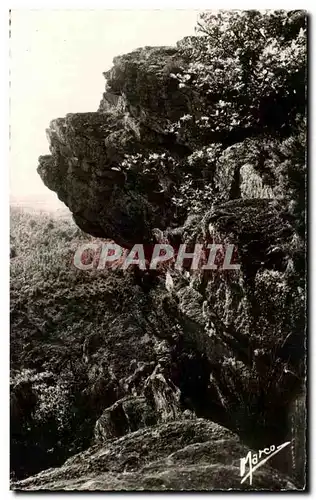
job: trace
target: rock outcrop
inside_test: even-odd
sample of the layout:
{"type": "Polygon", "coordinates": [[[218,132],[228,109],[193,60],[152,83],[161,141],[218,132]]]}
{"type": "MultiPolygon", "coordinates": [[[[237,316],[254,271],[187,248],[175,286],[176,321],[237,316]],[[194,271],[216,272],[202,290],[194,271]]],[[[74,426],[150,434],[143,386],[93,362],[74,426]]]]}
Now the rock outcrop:
{"type": "Polygon", "coordinates": [[[13,485],[14,490],[87,491],[122,491],[126,490],[141,491],[190,491],[235,490],[264,490],[279,491],[296,489],[289,479],[267,465],[263,465],[253,476],[252,485],[249,484],[249,479],[241,485],[240,468],[240,458],[245,457],[250,449],[241,444],[237,436],[221,426],[201,419],[187,421],[178,421],[140,430],[117,439],[113,439],[103,446],[95,446],[70,459],[60,469],[51,469],[13,485]]]}
{"type": "MultiPolygon", "coordinates": [[[[206,84],[190,85],[198,80],[184,42],[175,47],[146,47],[116,58],[112,69],[106,73],[106,91],[96,112],[72,114],[53,120],[47,130],[51,154],[40,157],[38,171],[43,181],[70,208],[77,226],[94,237],[111,239],[125,248],[131,248],[135,243],[154,244],[159,234],[174,247],[185,242],[190,249],[197,243],[234,244],[241,267],[239,271],[170,270],[173,288],[164,291],[164,276],[156,271],[122,275],[121,279],[137,280],[138,292],[133,282],[134,296],[139,298],[137,308],[126,298],[127,310],[113,309],[108,318],[109,336],[88,336],[83,345],[86,364],[93,363],[94,353],[103,349],[113,388],[112,398],[105,398],[97,413],[95,435],[99,444],[67,462],[60,470],[51,470],[17,484],[17,489],[168,490],[240,489],[239,460],[247,451],[298,438],[288,416],[295,399],[304,400],[305,258],[305,137],[302,95],[302,70],[288,69],[292,95],[268,89],[254,104],[250,124],[244,119],[245,106],[240,105],[240,116],[217,123],[220,107],[234,107],[237,95],[231,88],[225,88],[226,105],[218,92],[206,91],[206,84]],[[273,121],[273,102],[282,113],[273,121]],[[212,422],[217,422],[238,434],[244,445],[232,433],[212,422]]],[[[292,489],[293,485],[279,473],[262,468],[253,483],[253,488],[292,489]]],[[[302,469],[293,471],[289,458],[276,467],[292,475],[296,487],[302,487],[304,446],[294,446],[302,469]]],[[[304,22],[295,17],[285,38],[296,36],[304,22]]]]}

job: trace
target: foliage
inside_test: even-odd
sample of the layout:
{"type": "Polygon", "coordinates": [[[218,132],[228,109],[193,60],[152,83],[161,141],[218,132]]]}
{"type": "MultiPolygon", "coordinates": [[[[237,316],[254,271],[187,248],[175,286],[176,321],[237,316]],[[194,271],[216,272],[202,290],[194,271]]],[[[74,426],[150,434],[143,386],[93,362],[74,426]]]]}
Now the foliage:
{"type": "MultiPolygon", "coordinates": [[[[96,421],[104,409],[126,394],[128,386],[126,381],[134,374],[136,361],[152,370],[152,362],[155,358],[152,339],[154,335],[167,337],[173,334],[173,325],[162,310],[157,311],[160,298],[150,296],[150,291],[154,289],[155,277],[108,269],[102,270],[81,271],[74,266],[72,260],[76,247],[91,238],[77,229],[72,221],[67,219],[55,220],[41,214],[28,214],[22,211],[11,210],[11,237],[17,247],[17,256],[11,259],[11,368],[12,372],[11,395],[11,440],[12,470],[17,477],[24,477],[49,467],[59,465],[67,458],[90,445],[96,421]]],[[[148,370],[136,379],[140,387],[148,374],[148,370]]]]}
{"type": "Polygon", "coordinates": [[[205,12],[200,15],[196,30],[197,36],[184,38],[178,45],[179,51],[188,63],[185,67],[169,75],[191,102],[191,111],[169,126],[169,131],[175,134],[180,142],[189,138],[194,151],[188,158],[183,180],[178,192],[173,197],[174,204],[194,213],[202,213],[216,203],[239,197],[277,198],[286,200],[288,215],[301,239],[305,237],[306,147],[306,121],[305,117],[306,87],[306,13],[302,11],[285,11],[281,10],[255,11],[230,10],[205,12]]]}
{"type": "Polygon", "coordinates": [[[236,128],[265,128],[274,130],[291,127],[293,119],[298,112],[304,113],[305,102],[306,58],[306,14],[302,11],[232,11],[205,12],[201,14],[197,29],[198,37],[187,37],[179,45],[180,50],[192,61],[186,71],[172,75],[179,81],[179,87],[196,91],[205,95],[205,109],[197,110],[195,119],[200,127],[207,127],[214,132],[221,131],[227,134],[236,128]]]}

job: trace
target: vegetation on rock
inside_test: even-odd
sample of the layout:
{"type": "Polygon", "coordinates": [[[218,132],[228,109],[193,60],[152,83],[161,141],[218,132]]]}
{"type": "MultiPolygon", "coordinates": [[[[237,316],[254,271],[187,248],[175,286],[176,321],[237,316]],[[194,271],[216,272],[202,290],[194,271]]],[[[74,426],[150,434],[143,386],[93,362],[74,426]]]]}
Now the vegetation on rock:
{"type": "MultiPolygon", "coordinates": [[[[241,264],[241,272],[172,271],[173,289],[166,292],[162,272],[80,271],[71,265],[74,248],[87,237],[72,222],[30,218],[20,212],[12,215],[12,343],[12,440],[13,470],[19,479],[51,466],[56,466],[97,439],[97,445],[67,462],[64,467],[19,483],[19,488],[57,486],[67,489],[178,489],[236,487],[230,459],[218,457],[216,443],[195,448],[189,438],[183,450],[176,442],[155,461],[141,462],[140,436],[144,443],[175,425],[181,440],[191,426],[194,432],[216,422],[238,434],[245,444],[254,449],[295,439],[296,466],[289,466],[289,457],[273,465],[289,475],[297,488],[304,487],[305,438],[293,429],[293,418],[302,425],[305,417],[305,325],[306,113],[306,14],[301,11],[224,11],[201,13],[195,37],[187,37],[175,47],[146,47],[115,58],[113,68],[106,73],[106,90],[97,112],[72,114],[53,120],[48,130],[51,154],[40,157],[38,171],[44,182],[71,209],[76,225],[93,238],[107,238],[129,249],[135,243],[154,244],[157,232],[173,245],[217,242],[236,245],[241,264]],[[121,453],[128,442],[127,463],[123,466],[117,462],[98,468],[102,455],[121,453]],[[217,478],[205,479],[204,457],[216,461],[217,478]],[[91,470],[81,482],[75,478],[82,473],[84,457],[91,458],[91,470]],[[177,454],[178,465],[170,472],[170,453],[177,454]],[[203,466],[191,464],[194,455],[203,456],[203,466]],[[133,418],[143,412],[137,428],[133,418]],[[132,469],[133,477],[119,475],[132,469]],[[64,478],[69,469],[71,476],[70,482],[64,478]]],[[[273,489],[292,488],[281,476],[274,477],[273,489]]],[[[265,487],[264,472],[257,487],[265,487]]]]}

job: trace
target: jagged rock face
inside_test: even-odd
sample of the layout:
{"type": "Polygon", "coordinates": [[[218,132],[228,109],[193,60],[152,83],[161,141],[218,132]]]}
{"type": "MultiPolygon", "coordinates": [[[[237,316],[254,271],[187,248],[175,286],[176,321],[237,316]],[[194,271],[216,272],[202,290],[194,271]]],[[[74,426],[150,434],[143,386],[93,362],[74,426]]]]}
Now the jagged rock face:
{"type": "Polygon", "coordinates": [[[294,428],[287,422],[287,416],[292,399],[301,389],[301,381],[304,376],[304,337],[301,333],[304,328],[305,316],[302,276],[297,271],[297,252],[294,229],[283,202],[269,199],[236,199],[216,206],[199,220],[183,228],[182,237],[188,243],[193,241],[206,244],[212,242],[225,244],[234,242],[237,247],[238,260],[241,264],[241,271],[198,271],[193,273],[187,285],[179,287],[175,292],[179,300],[179,309],[183,315],[184,335],[192,340],[196,349],[206,357],[209,382],[208,407],[204,412],[209,411],[223,423],[239,432],[249,445],[263,444],[267,437],[272,441],[281,436],[285,440],[293,436],[294,428]],[[260,414],[255,413],[254,408],[260,408],[260,414]],[[250,435],[249,424],[252,430],[250,435]]]}
{"type": "Polygon", "coordinates": [[[221,426],[201,419],[186,421],[179,421],[163,424],[129,434],[119,439],[115,439],[103,446],[95,446],[70,459],[60,469],[50,469],[33,477],[13,484],[13,490],[61,490],[120,491],[124,490],[147,491],[166,491],[170,490],[181,491],[204,491],[233,489],[238,490],[250,490],[263,489],[275,491],[296,489],[289,479],[266,465],[262,466],[253,477],[252,486],[247,480],[241,485],[240,470],[240,458],[245,457],[250,449],[241,444],[237,436],[221,426]]]}
{"type": "Polygon", "coordinates": [[[191,196],[190,184],[200,192],[205,202],[201,209],[208,210],[210,204],[238,198],[249,199],[285,199],[292,211],[297,199],[298,174],[289,180],[289,163],[299,147],[301,163],[305,164],[304,129],[302,133],[302,143],[297,146],[293,138],[277,138],[272,140],[270,135],[254,129],[233,129],[228,133],[224,127],[215,133],[207,127],[197,126],[212,107],[212,99],[206,104],[203,90],[193,93],[187,88],[181,89],[172,76],[179,66],[184,71],[187,63],[175,48],[144,48],[114,59],[114,67],[106,74],[108,90],[101,101],[99,112],[71,114],[52,121],[47,132],[52,154],[40,157],[38,171],[44,182],[71,210],[77,223],[84,231],[99,237],[110,238],[127,248],[136,243],[151,243],[155,241],[152,231],[156,228],[163,230],[176,227],[184,222],[191,196]]]}
{"type": "Polygon", "coordinates": [[[38,170],[45,184],[51,189],[56,191],[59,197],[70,208],[79,227],[94,236],[111,238],[126,248],[135,243],[153,241],[152,228],[157,227],[166,228],[173,216],[173,208],[170,200],[172,185],[176,180],[178,173],[171,167],[182,155],[181,148],[171,148],[166,157],[170,164],[165,167],[165,181],[170,190],[161,186],[158,172],[144,172],[144,167],[139,159],[133,162],[133,169],[128,170],[122,165],[125,154],[136,154],[140,151],[144,154],[154,150],[167,155],[163,143],[157,147],[156,135],[141,129],[139,138],[135,131],[125,126],[124,116],[118,117],[110,113],[83,113],[68,116],[64,119],[52,120],[48,133],[52,155],[41,157],[38,170]]]}
{"type": "MultiPolygon", "coordinates": [[[[50,272],[44,254],[40,255],[36,273],[32,272],[28,280],[13,280],[11,294],[11,365],[14,370],[31,369],[30,375],[17,377],[11,387],[11,421],[13,466],[18,478],[27,476],[45,468],[61,465],[68,457],[88,446],[93,438],[100,444],[142,428],[174,420],[202,417],[217,421],[237,431],[248,444],[256,448],[260,438],[264,448],[268,442],[280,442],[288,438],[291,430],[295,432],[296,443],[302,442],[292,421],[286,422],[281,419],[288,417],[286,393],[291,398],[291,390],[296,377],[283,369],[285,365],[278,360],[281,355],[287,360],[292,339],[286,341],[287,330],[275,337],[275,328],[281,329],[287,319],[288,325],[296,323],[299,304],[284,298],[286,287],[279,291],[278,304],[275,304],[275,287],[284,277],[279,271],[264,270],[272,279],[256,274],[261,314],[256,316],[251,309],[251,286],[249,292],[242,275],[222,276],[213,273],[203,282],[199,273],[186,280],[180,274],[174,275],[174,293],[167,292],[164,286],[165,276],[144,273],[94,272],[86,274],[69,265],[74,242],[68,239],[72,226],[65,230],[59,254],[52,257],[57,267],[50,272]],[[252,410],[260,405],[260,417],[252,410]],[[260,287],[266,287],[265,301],[260,287]],[[55,404],[58,412],[54,421],[55,404]],[[28,458],[32,448],[32,461],[28,458]]],[[[181,230],[185,240],[203,227],[196,217],[181,230]]],[[[55,230],[51,222],[45,226],[43,238],[54,246],[49,237],[55,230]]],[[[305,420],[301,402],[294,411],[295,422],[305,420]]],[[[13,276],[18,273],[21,248],[17,247],[13,276]]],[[[207,217],[207,221],[216,216],[216,209],[207,217]]],[[[298,470],[305,465],[296,460],[298,470]]],[[[256,219],[252,215],[249,231],[256,219]]],[[[232,207],[227,204],[226,217],[232,207]]],[[[302,446],[297,444],[298,457],[302,446]]]]}
{"type": "Polygon", "coordinates": [[[127,104],[127,108],[132,116],[136,117],[139,121],[157,132],[165,134],[167,127],[188,112],[192,111],[192,96],[188,95],[179,88],[176,81],[169,75],[177,72],[187,64],[184,58],[175,47],[144,47],[125,55],[114,58],[114,67],[103,75],[107,80],[107,90],[116,95],[123,95],[127,104]]]}
{"type": "MultiPolygon", "coordinates": [[[[265,446],[267,442],[291,440],[294,432],[286,417],[292,400],[302,389],[304,373],[304,338],[305,310],[304,287],[304,197],[302,193],[302,174],[297,165],[305,164],[304,131],[299,138],[289,137],[280,132],[275,139],[261,129],[224,126],[215,132],[196,126],[220,96],[206,96],[200,91],[179,87],[173,76],[180,67],[183,72],[189,62],[180,50],[166,47],[150,48],[146,47],[114,59],[114,67],[106,73],[107,85],[98,112],[68,115],[53,121],[48,131],[51,155],[40,158],[39,172],[44,182],[70,208],[79,227],[94,236],[109,238],[128,248],[135,243],[155,242],[154,231],[157,227],[171,244],[219,243],[236,245],[241,270],[237,272],[211,272],[173,273],[174,290],[167,295],[167,300],[156,300],[161,291],[161,278],[149,286],[154,312],[145,318],[148,323],[156,322],[154,356],[149,355],[147,371],[140,362],[132,374],[123,372],[127,390],[106,408],[96,427],[96,436],[105,440],[136,430],[129,423],[126,396],[134,398],[128,404],[152,413],[152,423],[183,418],[185,409],[235,430],[250,447],[265,446]],[[168,317],[174,331],[167,335],[168,317]],[[119,420],[120,430],[113,423],[119,420]],[[162,344],[162,356],[157,354],[162,344]]],[[[102,479],[67,484],[62,480],[60,486],[97,489],[154,488],[144,468],[132,479],[107,475],[102,479]]],[[[157,489],[186,488],[186,477],[170,476],[170,471],[157,478],[157,489]]],[[[211,474],[207,480],[200,470],[192,473],[192,489],[199,476],[209,489],[221,487],[224,474],[221,465],[217,472],[219,481],[211,474]]],[[[149,430],[133,434],[126,440],[155,431],[149,430]]],[[[114,353],[112,359],[123,363],[122,357],[114,353]]],[[[119,329],[128,323],[119,322],[119,329]]]]}

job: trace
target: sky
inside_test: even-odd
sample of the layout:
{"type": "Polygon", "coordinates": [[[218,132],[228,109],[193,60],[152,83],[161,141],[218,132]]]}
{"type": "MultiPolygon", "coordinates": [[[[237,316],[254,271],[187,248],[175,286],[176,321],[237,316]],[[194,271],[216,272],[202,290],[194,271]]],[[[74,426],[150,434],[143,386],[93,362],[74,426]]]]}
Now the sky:
{"type": "Polygon", "coordinates": [[[109,69],[115,56],[145,45],[173,45],[183,37],[194,33],[198,12],[193,10],[41,10],[16,10],[11,14],[10,65],[10,194],[14,200],[33,200],[59,204],[57,196],[45,187],[36,171],[38,155],[49,153],[45,130],[52,119],[63,116],[67,113],[93,111],[97,110],[105,85],[105,81],[102,72],[109,69]]]}

